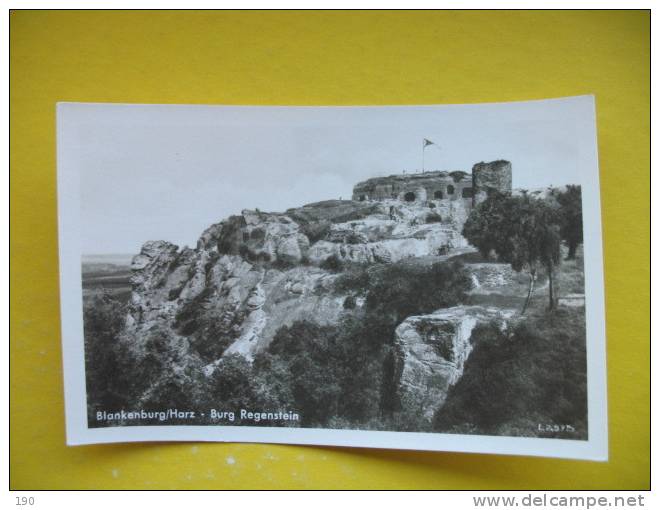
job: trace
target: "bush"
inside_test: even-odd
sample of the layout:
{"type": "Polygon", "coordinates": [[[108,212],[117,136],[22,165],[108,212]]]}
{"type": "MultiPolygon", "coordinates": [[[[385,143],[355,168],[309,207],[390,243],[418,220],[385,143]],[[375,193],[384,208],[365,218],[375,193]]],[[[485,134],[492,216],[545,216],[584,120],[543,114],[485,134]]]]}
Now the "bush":
{"type": "Polygon", "coordinates": [[[280,371],[275,379],[281,383],[287,381],[288,392],[293,400],[293,407],[300,410],[302,426],[327,426],[339,417],[354,423],[362,423],[379,417],[384,356],[387,350],[366,341],[366,328],[358,321],[349,320],[337,327],[322,326],[306,321],[295,322],[291,327],[282,327],[277,333],[267,352],[258,355],[254,364],[259,375],[265,379],[273,367],[279,367],[280,371]]]}
{"type": "Polygon", "coordinates": [[[95,409],[116,409],[126,405],[131,399],[131,393],[133,385],[132,376],[132,358],[127,346],[120,338],[120,333],[124,326],[126,314],[125,305],[108,295],[104,294],[86,303],[84,309],[85,372],[88,404],[88,413],[92,424],[95,409]]]}
{"type": "Polygon", "coordinates": [[[397,323],[411,315],[429,313],[440,308],[452,306],[465,301],[466,293],[471,287],[471,279],[462,264],[458,262],[447,263],[439,262],[429,267],[425,266],[408,265],[404,263],[393,264],[385,266],[381,271],[375,272],[369,284],[366,302],[367,310],[385,317],[389,317],[397,323]]]}
{"type": "Polygon", "coordinates": [[[586,343],[583,312],[561,309],[553,313],[529,319],[521,323],[510,333],[502,332],[495,324],[478,326],[471,336],[475,346],[465,365],[463,377],[449,391],[445,404],[435,415],[434,430],[445,432],[462,432],[468,430],[474,433],[493,435],[506,435],[511,434],[538,435],[538,423],[571,425],[576,431],[550,434],[554,437],[586,438],[587,409],[586,386],[586,343]]]}
{"type": "Polygon", "coordinates": [[[285,326],[279,329],[269,347],[267,352],[257,356],[254,366],[259,367],[263,378],[272,366],[279,366],[284,369],[284,380],[288,382],[290,393],[295,403],[295,407],[300,410],[302,424],[308,426],[325,423],[330,417],[337,413],[339,400],[341,392],[336,371],[339,367],[335,366],[328,354],[334,350],[330,345],[336,342],[337,331],[332,327],[324,327],[305,321],[296,322],[290,327],[285,326]]]}
{"type": "Polygon", "coordinates": [[[175,317],[174,327],[183,335],[187,336],[194,332],[200,327],[201,323],[200,319],[205,309],[204,305],[212,293],[211,287],[206,287],[198,295],[191,300],[183,304],[177,313],[175,317]]]}
{"type": "Polygon", "coordinates": [[[210,396],[214,407],[220,405],[229,409],[233,409],[248,408],[252,407],[256,400],[253,382],[252,366],[246,359],[239,355],[232,355],[223,358],[214,371],[211,377],[210,384],[210,396]]]}
{"type": "Polygon", "coordinates": [[[251,260],[252,259],[252,255],[247,245],[245,244],[241,244],[238,249],[238,252],[241,257],[247,260],[251,260]]]}
{"type": "Polygon", "coordinates": [[[278,258],[272,263],[272,267],[279,270],[284,271],[290,269],[296,265],[293,261],[286,259],[278,258]]]}
{"type": "Polygon", "coordinates": [[[333,272],[342,272],[344,265],[341,259],[337,255],[333,254],[320,263],[320,268],[333,272]]]}
{"type": "Polygon", "coordinates": [[[259,228],[254,228],[250,233],[250,239],[257,242],[262,241],[265,239],[265,232],[263,229],[259,228]]]}
{"type": "Polygon", "coordinates": [[[442,219],[440,215],[436,213],[432,212],[433,213],[428,213],[426,216],[426,223],[438,223],[442,221],[442,219]]]}
{"type": "Polygon", "coordinates": [[[321,221],[319,222],[314,222],[301,224],[301,229],[303,233],[307,236],[311,244],[315,243],[326,238],[330,231],[331,227],[331,223],[328,221],[321,221]]]}
{"type": "Polygon", "coordinates": [[[352,231],[345,236],[344,241],[348,244],[359,244],[364,243],[366,238],[364,236],[352,231]]]}
{"type": "Polygon", "coordinates": [[[345,298],[343,305],[343,308],[346,309],[350,310],[355,309],[357,305],[355,297],[351,295],[350,295],[345,298]]]}
{"type": "MultiPolygon", "coordinates": [[[[370,279],[368,266],[354,264],[346,268],[344,272],[336,278],[334,286],[337,293],[343,294],[347,292],[351,292],[364,293],[368,287],[370,279]]],[[[371,266],[375,268],[379,266],[371,266]]]]}

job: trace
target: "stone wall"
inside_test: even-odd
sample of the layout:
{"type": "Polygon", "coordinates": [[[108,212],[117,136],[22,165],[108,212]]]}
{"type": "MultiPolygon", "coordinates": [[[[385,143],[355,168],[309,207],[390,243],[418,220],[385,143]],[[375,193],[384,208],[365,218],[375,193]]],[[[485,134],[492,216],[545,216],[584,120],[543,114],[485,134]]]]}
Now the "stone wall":
{"type": "Polygon", "coordinates": [[[403,174],[374,178],[358,183],[353,189],[353,200],[359,201],[374,200],[378,201],[392,199],[410,202],[432,200],[466,200],[472,202],[472,179],[469,173],[458,171],[450,172],[438,171],[421,173],[403,174]]]}

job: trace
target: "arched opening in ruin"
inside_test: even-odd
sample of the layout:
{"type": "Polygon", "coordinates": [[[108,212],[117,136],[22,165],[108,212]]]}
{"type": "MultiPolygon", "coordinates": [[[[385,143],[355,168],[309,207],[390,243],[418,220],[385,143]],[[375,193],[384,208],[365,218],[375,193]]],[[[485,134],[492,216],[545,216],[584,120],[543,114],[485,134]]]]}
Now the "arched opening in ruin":
{"type": "Polygon", "coordinates": [[[448,195],[453,195],[455,190],[454,186],[452,185],[448,185],[446,190],[448,195]]]}
{"type": "Polygon", "coordinates": [[[443,197],[443,192],[440,190],[436,190],[434,193],[434,199],[442,199],[443,197]]]}
{"type": "Polygon", "coordinates": [[[358,196],[359,200],[360,201],[365,201],[366,197],[364,194],[362,194],[358,196]]]}
{"type": "Polygon", "coordinates": [[[415,201],[415,193],[413,192],[406,192],[404,196],[404,200],[408,202],[412,202],[415,201]]]}
{"type": "Polygon", "coordinates": [[[465,198],[472,198],[473,196],[473,190],[471,187],[467,187],[462,189],[462,197],[465,198]]]}

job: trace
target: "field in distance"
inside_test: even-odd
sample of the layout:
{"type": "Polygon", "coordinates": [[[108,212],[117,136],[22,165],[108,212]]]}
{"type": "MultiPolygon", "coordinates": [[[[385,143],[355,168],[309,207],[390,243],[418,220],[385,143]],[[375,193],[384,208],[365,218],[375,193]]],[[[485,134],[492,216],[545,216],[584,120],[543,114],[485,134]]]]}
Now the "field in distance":
{"type": "Polygon", "coordinates": [[[130,284],[130,276],[131,272],[130,267],[133,255],[127,254],[104,254],[100,255],[82,255],[82,275],[83,297],[85,301],[98,295],[106,293],[125,302],[130,298],[131,287],[130,284]]]}

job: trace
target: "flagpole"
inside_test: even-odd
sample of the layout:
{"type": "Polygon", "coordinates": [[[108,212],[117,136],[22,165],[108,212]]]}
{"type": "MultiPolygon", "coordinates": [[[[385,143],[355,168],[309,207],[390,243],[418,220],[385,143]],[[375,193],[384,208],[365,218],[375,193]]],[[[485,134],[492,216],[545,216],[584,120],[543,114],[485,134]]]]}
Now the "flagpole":
{"type": "Polygon", "coordinates": [[[422,141],[422,158],[423,162],[422,167],[422,173],[425,173],[425,150],[426,144],[424,138],[422,141]]]}

